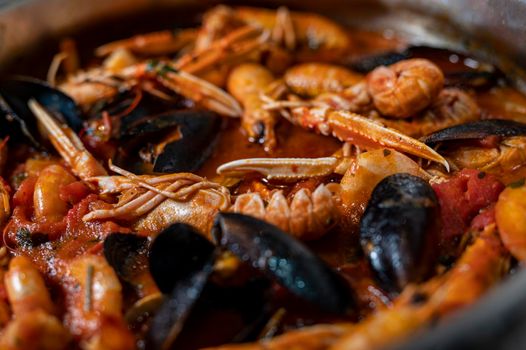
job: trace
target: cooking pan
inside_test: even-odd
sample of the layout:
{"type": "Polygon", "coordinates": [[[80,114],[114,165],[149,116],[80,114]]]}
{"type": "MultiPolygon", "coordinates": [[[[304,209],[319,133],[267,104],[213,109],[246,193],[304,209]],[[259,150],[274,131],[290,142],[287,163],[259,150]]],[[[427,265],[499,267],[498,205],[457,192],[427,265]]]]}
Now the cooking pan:
{"type": "MultiPolygon", "coordinates": [[[[526,1],[516,0],[355,0],[287,0],[281,1],[224,1],[220,3],[273,7],[285,5],[292,9],[305,10],[324,14],[350,26],[395,33],[413,43],[453,49],[459,51],[468,51],[475,56],[500,67],[519,90],[526,91],[526,76],[523,70],[526,66],[526,1]]],[[[205,0],[50,0],[0,1],[0,70],[2,74],[21,72],[42,75],[56,50],[58,38],[70,35],[81,38],[82,48],[88,52],[95,46],[103,42],[143,31],[169,27],[178,27],[194,24],[202,10],[220,2],[205,0]]],[[[444,319],[438,324],[421,331],[403,343],[392,345],[396,349],[425,350],[432,349],[526,349],[526,270],[518,269],[473,306],[444,319]]]]}

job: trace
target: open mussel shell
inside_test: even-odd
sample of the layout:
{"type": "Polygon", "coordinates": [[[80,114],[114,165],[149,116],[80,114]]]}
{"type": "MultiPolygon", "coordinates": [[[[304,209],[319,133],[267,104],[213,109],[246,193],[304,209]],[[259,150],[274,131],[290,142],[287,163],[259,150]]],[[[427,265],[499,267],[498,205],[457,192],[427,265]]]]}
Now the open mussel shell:
{"type": "Polygon", "coordinates": [[[148,253],[147,248],[148,240],[146,237],[138,236],[134,234],[115,233],[107,236],[104,241],[103,248],[104,255],[106,259],[116,272],[121,279],[128,282],[132,281],[138,267],[137,265],[148,253]]]}
{"type": "Polygon", "coordinates": [[[342,314],[346,314],[353,310],[355,305],[353,293],[346,282],[332,269],[300,242],[276,227],[264,221],[246,215],[234,213],[219,213],[216,217],[213,230],[213,236],[219,245],[235,254],[239,258],[283,286],[293,294],[319,307],[324,311],[342,314]]]}
{"type": "Polygon", "coordinates": [[[151,273],[160,290],[165,294],[164,300],[151,322],[148,335],[148,340],[152,348],[159,349],[169,349],[183,329],[187,320],[198,303],[210,279],[215,261],[215,246],[189,225],[181,223],[175,223],[160,233],[153,242],[150,249],[149,263],[151,273]]]}
{"type": "MultiPolygon", "coordinates": [[[[214,265],[219,258],[219,250],[189,225],[178,223],[171,226],[158,235],[151,246],[150,261],[151,272],[160,289],[164,294],[163,302],[156,312],[151,324],[148,339],[151,347],[157,349],[166,349],[185,341],[185,337],[190,336],[190,332],[183,332],[183,329],[192,330],[192,320],[201,322],[202,318],[206,319],[208,313],[202,311],[209,308],[217,312],[227,312],[231,317],[235,313],[243,322],[247,327],[243,326],[237,336],[237,340],[254,340],[253,335],[248,328],[257,332],[258,328],[268,315],[265,308],[266,304],[265,297],[270,284],[266,279],[258,278],[253,278],[238,285],[222,285],[213,281],[212,274],[214,270],[214,265]]],[[[224,340],[231,340],[231,335],[224,340]]]]}
{"type": "Polygon", "coordinates": [[[186,224],[180,223],[175,223],[164,230],[156,237],[152,244],[150,249],[149,260],[150,272],[161,292],[170,294],[179,281],[201,270],[206,263],[211,260],[214,254],[215,246],[200,234],[192,227],[186,224]]]}
{"type": "Polygon", "coordinates": [[[450,141],[472,140],[485,138],[491,136],[509,137],[526,135],[526,124],[510,120],[493,119],[491,120],[481,120],[454,126],[441,130],[426,136],[420,140],[429,145],[433,146],[438,143],[450,141]]]}
{"type": "Polygon", "coordinates": [[[210,276],[213,270],[213,260],[211,259],[202,264],[201,268],[191,273],[180,279],[171,291],[157,312],[150,325],[148,336],[148,340],[152,348],[157,349],[169,349],[182,330],[184,325],[202,294],[208,282],[210,276]]]}
{"type": "Polygon", "coordinates": [[[82,128],[83,123],[81,111],[73,100],[68,96],[62,92],[52,87],[45,82],[33,78],[23,77],[16,77],[0,81],[0,109],[3,115],[1,133],[6,132],[12,136],[19,135],[23,136],[32,143],[32,145],[38,148],[43,148],[40,135],[37,128],[37,124],[36,120],[28,106],[28,101],[33,98],[37,101],[56,117],[66,124],[73,130],[77,132],[82,128]]]}
{"type": "Polygon", "coordinates": [[[141,173],[145,161],[150,163],[155,173],[196,172],[204,162],[212,153],[221,128],[222,122],[221,118],[215,113],[203,110],[188,109],[175,110],[152,116],[144,117],[121,127],[121,135],[124,145],[122,155],[115,162],[129,168],[129,162],[133,170],[141,173]],[[137,157],[138,153],[141,157],[137,157]]]}
{"type": "Polygon", "coordinates": [[[384,179],[375,187],[360,223],[360,243],[381,286],[390,293],[399,293],[409,282],[417,282],[426,278],[433,269],[436,256],[435,252],[438,244],[439,210],[438,201],[432,188],[425,180],[409,174],[402,173],[389,176],[384,179]]]}

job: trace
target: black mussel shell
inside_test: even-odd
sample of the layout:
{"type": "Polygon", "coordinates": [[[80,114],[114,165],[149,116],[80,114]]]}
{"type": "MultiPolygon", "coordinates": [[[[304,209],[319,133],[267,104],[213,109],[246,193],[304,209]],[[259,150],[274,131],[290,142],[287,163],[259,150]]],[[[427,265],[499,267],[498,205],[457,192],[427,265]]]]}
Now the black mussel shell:
{"type": "Polygon", "coordinates": [[[140,261],[146,257],[148,253],[148,239],[134,234],[115,233],[107,236],[104,241],[103,250],[105,258],[113,268],[121,279],[125,281],[131,282],[140,263],[140,261]]]}
{"type": "MultiPolygon", "coordinates": [[[[192,330],[196,320],[198,325],[208,314],[211,309],[217,312],[227,312],[230,316],[234,313],[240,317],[244,324],[249,324],[254,331],[261,329],[262,319],[268,316],[265,299],[269,284],[266,279],[252,278],[241,285],[227,286],[215,284],[211,277],[216,259],[216,247],[191,227],[185,224],[178,223],[171,226],[158,235],[152,244],[150,252],[150,268],[154,279],[165,296],[164,301],[152,320],[149,333],[148,339],[152,348],[168,348],[183,341],[190,336],[190,332],[181,332],[185,329],[192,330]]],[[[254,334],[244,329],[237,335],[246,341],[255,340],[254,334]]],[[[225,341],[230,341],[231,337],[226,336],[225,341]]],[[[224,336],[218,331],[217,336],[224,336]]]]}
{"type": "Polygon", "coordinates": [[[450,87],[454,87],[480,89],[485,89],[497,85],[500,80],[505,79],[504,75],[499,70],[493,69],[489,71],[479,71],[475,70],[471,71],[467,71],[447,72],[445,75],[445,85],[450,87]]]}
{"type": "Polygon", "coordinates": [[[455,141],[481,139],[491,136],[509,137],[526,135],[526,124],[510,120],[493,119],[491,120],[481,120],[454,126],[440,130],[424,137],[420,140],[429,145],[433,146],[438,143],[449,141],[455,141]]]}
{"type": "Polygon", "coordinates": [[[81,130],[83,123],[82,115],[80,110],[74,101],[68,96],[62,92],[52,87],[45,82],[33,78],[23,77],[10,78],[0,81],[0,109],[3,115],[2,120],[2,133],[6,131],[12,136],[17,135],[23,136],[31,142],[34,147],[43,148],[37,128],[36,120],[29,108],[27,104],[30,99],[35,99],[55,116],[65,123],[73,130],[77,132],[81,130]]]}
{"type": "Polygon", "coordinates": [[[122,127],[121,136],[124,140],[124,148],[115,162],[125,167],[130,168],[138,172],[143,172],[144,155],[141,160],[137,155],[147,153],[148,162],[152,163],[154,173],[193,172],[197,171],[207,158],[211,155],[221,128],[222,120],[217,114],[209,111],[190,109],[172,111],[149,117],[142,118],[122,127]],[[170,133],[176,133],[177,136],[174,141],[161,141],[170,133]]]}
{"type": "Polygon", "coordinates": [[[208,282],[210,276],[213,270],[213,260],[209,259],[202,264],[198,270],[194,270],[179,280],[166,298],[153,319],[150,324],[148,335],[148,340],[152,348],[157,349],[169,349],[172,345],[184,327],[185,323],[201,296],[208,282]]]}
{"type": "Polygon", "coordinates": [[[361,73],[367,73],[380,66],[387,66],[411,58],[425,58],[437,63],[441,67],[444,72],[446,86],[451,86],[481,89],[487,88],[495,85],[501,80],[505,79],[504,74],[495,66],[483,63],[462,53],[456,52],[449,49],[426,46],[410,46],[401,52],[395,51],[390,51],[373,55],[366,56],[353,61],[349,65],[350,68],[361,73]]]}
{"type": "Polygon", "coordinates": [[[219,213],[216,217],[213,230],[213,235],[218,244],[262,272],[268,277],[280,284],[297,296],[316,305],[325,311],[342,314],[347,314],[354,308],[355,304],[353,294],[348,285],[337,273],[301,243],[276,227],[261,220],[246,215],[234,213],[219,213]]]}
{"type": "Polygon", "coordinates": [[[417,282],[427,277],[434,267],[438,242],[439,212],[439,206],[434,192],[430,185],[421,178],[403,173],[387,176],[375,187],[360,223],[360,243],[381,286],[390,293],[399,293],[409,282],[417,282]]]}
{"type": "Polygon", "coordinates": [[[397,62],[410,58],[409,53],[405,51],[401,52],[390,51],[378,54],[365,56],[353,61],[349,64],[349,68],[357,72],[365,74],[373,70],[378,67],[383,66],[388,66],[397,62]]]}
{"type": "Polygon", "coordinates": [[[155,238],[150,248],[149,263],[151,275],[162,293],[170,293],[179,281],[201,270],[207,261],[211,260],[214,254],[215,246],[200,234],[192,227],[186,224],[180,223],[175,223],[164,230],[155,238]]]}

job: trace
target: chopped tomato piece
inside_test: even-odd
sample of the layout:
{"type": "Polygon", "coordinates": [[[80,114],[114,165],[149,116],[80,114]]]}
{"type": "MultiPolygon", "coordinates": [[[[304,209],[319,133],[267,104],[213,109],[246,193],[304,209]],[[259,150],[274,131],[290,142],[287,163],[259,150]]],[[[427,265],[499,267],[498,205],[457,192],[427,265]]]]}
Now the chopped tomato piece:
{"type": "Polygon", "coordinates": [[[495,204],[491,205],[485,209],[472,220],[471,224],[471,228],[475,230],[480,231],[482,230],[489,225],[495,223],[495,204]]]}
{"type": "Polygon", "coordinates": [[[483,209],[496,202],[500,193],[505,187],[495,176],[472,169],[464,169],[447,181],[442,183],[433,185],[436,194],[440,204],[441,217],[443,222],[442,235],[442,239],[447,240],[463,234],[467,229],[472,219],[483,209]]]}

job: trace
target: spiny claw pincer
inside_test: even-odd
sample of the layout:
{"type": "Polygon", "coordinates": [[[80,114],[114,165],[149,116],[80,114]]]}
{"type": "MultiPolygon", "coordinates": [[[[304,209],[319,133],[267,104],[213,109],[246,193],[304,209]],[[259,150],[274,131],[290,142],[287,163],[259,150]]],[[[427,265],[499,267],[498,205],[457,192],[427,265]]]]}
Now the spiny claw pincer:
{"type": "Polygon", "coordinates": [[[329,175],[333,173],[339,162],[338,158],[332,157],[325,157],[321,158],[253,158],[236,160],[222,165],[216,169],[219,175],[233,176],[233,177],[246,175],[248,173],[258,173],[269,179],[287,181],[296,181],[300,179],[329,175]]]}
{"type": "Polygon", "coordinates": [[[49,136],[51,142],[57,151],[70,167],[75,174],[82,179],[85,179],[96,176],[108,175],[102,165],[87,151],[79,137],[69,127],[62,125],[40,104],[36,100],[32,99],[28,103],[29,108],[46,130],[49,136]]]}
{"type": "Polygon", "coordinates": [[[391,148],[441,164],[449,171],[449,165],[446,159],[437,152],[425,144],[396,130],[387,127],[379,123],[357,114],[343,111],[332,111],[327,120],[333,135],[344,141],[367,145],[367,144],[378,145],[391,148]]]}

